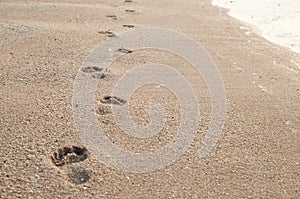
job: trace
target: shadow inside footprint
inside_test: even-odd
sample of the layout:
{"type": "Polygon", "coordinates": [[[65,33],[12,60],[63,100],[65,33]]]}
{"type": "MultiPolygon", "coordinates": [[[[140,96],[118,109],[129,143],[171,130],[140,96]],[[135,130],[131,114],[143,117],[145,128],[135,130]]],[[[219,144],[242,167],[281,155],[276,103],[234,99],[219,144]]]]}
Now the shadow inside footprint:
{"type": "Polygon", "coordinates": [[[106,76],[102,73],[96,73],[92,75],[93,78],[98,79],[102,79],[106,76]]]}
{"type": "Polygon", "coordinates": [[[128,9],[124,10],[128,13],[134,13],[136,11],[134,10],[128,9]]]}
{"type": "Polygon", "coordinates": [[[85,183],[90,179],[91,173],[91,172],[82,167],[75,167],[70,170],[72,171],[68,173],[68,176],[71,182],[75,184],[81,184],[85,183]]]}
{"type": "Polygon", "coordinates": [[[65,164],[67,164],[84,161],[88,156],[88,151],[85,147],[81,147],[73,146],[71,147],[67,147],[59,148],[57,152],[54,152],[52,156],[51,157],[52,162],[57,166],[61,166],[65,164]]]}
{"type": "Polygon", "coordinates": [[[105,76],[103,72],[103,69],[98,67],[92,66],[89,66],[81,68],[81,71],[85,73],[91,74],[93,78],[99,79],[103,79],[105,76]]]}
{"type": "Polygon", "coordinates": [[[125,100],[115,96],[105,96],[104,98],[100,100],[101,103],[106,104],[121,105],[125,104],[126,102],[125,100]]]}
{"type": "Polygon", "coordinates": [[[124,24],[123,27],[132,28],[136,27],[133,25],[124,24]]]}
{"type": "Polygon", "coordinates": [[[111,31],[98,31],[99,34],[102,34],[107,36],[108,37],[116,37],[115,33],[114,33],[111,31]]]}
{"type": "Polygon", "coordinates": [[[134,52],[133,51],[126,49],[122,47],[123,48],[120,48],[116,51],[127,54],[134,52]]]}
{"type": "Polygon", "coordinates": [[[107,18],[110,18],[114,20],[117,20],[117,16],[115,15],[106,15],[107,18]]]}
{"type": "Polygon", "coordinates": [[[100,72],[104,69],[98,67],[92,66],[86,66],[88,67],[83,67],[81,70],[83,71],[81,72],[88,73],[100,72]]]}

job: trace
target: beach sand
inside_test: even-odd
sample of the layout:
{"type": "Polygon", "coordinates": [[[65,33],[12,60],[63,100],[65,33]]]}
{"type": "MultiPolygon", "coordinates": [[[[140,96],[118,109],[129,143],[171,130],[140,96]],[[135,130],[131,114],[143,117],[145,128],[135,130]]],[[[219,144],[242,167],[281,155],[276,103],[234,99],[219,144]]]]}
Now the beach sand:
{"type": "MultiPolygon", "coordinates": [[[[299,124],[300,114],[300,55],[286,48],[273,44],[256,34],[244,24],[228,16],[225,9],[212,6],[208,0],[173,1],[159,0],[134,0],[128,3],[121,0],[103,1],[90,0],[38,1],[23,1],[3,0],[0,4],[0,61],[0,127],[1,132],[0,181],[0,198],[209,198],[300,198],[300,128],[299,124]],[[184,60],[169,53],[156,50],[149,50],[130,53],[114,63],[101,84],[97,97],[98,101],[106,95],[125,71],[137,64],[154,61],[168,65],[182,72],[192,83],[200,100],[202,121],[194,142],[183,156],[173,164],[161,170],[143,174],[124,173],[108,167],[92,156],[59,166],[52,163],[51,156],[61,148],[68,146],[88,147],[81,142],[74,124],[72,108],[73,84],[77,73],[87,55],[101,42],[107,39],[110,34],[104,31],[110,31],[116,34],[133,28],[157,27],[174,29],[191,37],[207,50],[218,67],[223,78],[226,90],[227,100],[226,120],[223,132],[211,153],[206,158],[200,158],[197,152],[201,146],[210,118],[210,99],[204,83],[184,60]],[[135,25],[130,28],[123,25],[135,25]]],[[[134,94],[131,102],[133,120],[142,125],[148,121],[147,108],[149,102],[160,102],[165,105],[169,115],[163,133],[148,140],[133,139],[120,131],[114,123],[109,106],[101,104],[97,107],[99,120],[108,137],[121,147],[137,152],[146,151],[154,151],[171,140],[178,127],[180,114],[175,96],[163,88],[158,90],[149,85],[134,94]]]]}

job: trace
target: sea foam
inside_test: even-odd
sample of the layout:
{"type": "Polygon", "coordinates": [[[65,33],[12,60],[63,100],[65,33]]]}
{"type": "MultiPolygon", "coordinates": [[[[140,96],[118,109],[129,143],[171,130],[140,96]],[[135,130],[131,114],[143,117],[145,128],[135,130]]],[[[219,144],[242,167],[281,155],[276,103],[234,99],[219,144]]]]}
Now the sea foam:
{"type": "Polygon", "coordinates": [[[300,53],[300,1],[296,0],[212,0],[212,5],[222,7],[229,9],[229,15],[240,20],[248,23],[253,25],[259,29],[259,33],[268,40],[275,43],[285,46],[298,53],[300,53]]]}

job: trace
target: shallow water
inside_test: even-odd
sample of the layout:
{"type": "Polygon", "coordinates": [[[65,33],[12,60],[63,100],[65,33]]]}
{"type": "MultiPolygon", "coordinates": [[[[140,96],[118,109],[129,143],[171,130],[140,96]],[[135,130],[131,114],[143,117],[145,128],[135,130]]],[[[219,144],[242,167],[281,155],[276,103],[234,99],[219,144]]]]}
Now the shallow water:
{"type": "Polygon", "coordinates": [[[300,0],[212,0],[212,5],[222,7],[229,9],[229,14],[233,17],[253,25],[259,29],[259,33],[268,40],[275,43],[285,46],[298,53],[300,53],[300,0]]]}

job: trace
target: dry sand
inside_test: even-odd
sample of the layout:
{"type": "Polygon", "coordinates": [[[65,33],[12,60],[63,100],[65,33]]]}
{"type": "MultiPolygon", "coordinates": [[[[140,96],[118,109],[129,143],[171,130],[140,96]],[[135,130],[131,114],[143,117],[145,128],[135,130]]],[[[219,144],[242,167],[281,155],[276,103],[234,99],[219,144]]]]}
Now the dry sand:
{"type": "MultiPolygon", "coordinates": [[[[2,0],[0,4],[0,61],[0,124],[1,128],[0,185],[0,198],[173,198],[300,198],[300,129],[299,125],[300,113],[300,94],[299,71],[300,55],[271,43],[254,33],[244,33],[250,31],[239,27],[244,25],[228,16],[226,10],[211,6],[208,0],[171,1],[161,0],[134,0],[126,3],[122,0],[103,1],[105,0],[24,1],[2,0]],[[210,101],[207,90],[201,78],[195,76],[190,66],[183,60],[167,53],[153,50],[134,52],[115,62],[99,89],[98,100],[107,94],[124,71],[139,63],[155,61],[169,65],[183,72],[191,81],[201,101],[202,118],[199,131],[194,142],[187,152],[175,163],[162,170],[144,174],[131,174],[113,170],[93,157],[60,166],[53,165],[51,157],[59,148],[72,145],[83,146],[75,129],[72,110],[72,92],[74,79],[84,59],[95,46],[108,37],[100,31],[111,31],[117,34],[128,29],[124,24],[132,24],[136,27],[154,27],[170,28],[192,37],[208,51],[219,68],[224,80],[228,100],[226,122],[223,133],[214,149],[208,157],[199,159],[197,152],[207,128],[210,115],[210,101]],[[78,176],[84,179],[85,183],[79,184],[78,176]]],[[[136,152],[154,150],[169,142],[178,126],[179,109],[173,94],[163,89],[158,90],[148,85],[134,95],[131,103],[133,120],[141,124],[148,121],[147,108],[151,100],[164,104],[170,117],[161,135],[145,140],[132,139],[124,134],[114,125],[109,107],[99,104],[98,115],[108,137],[121,146],[136,152]]]]}

